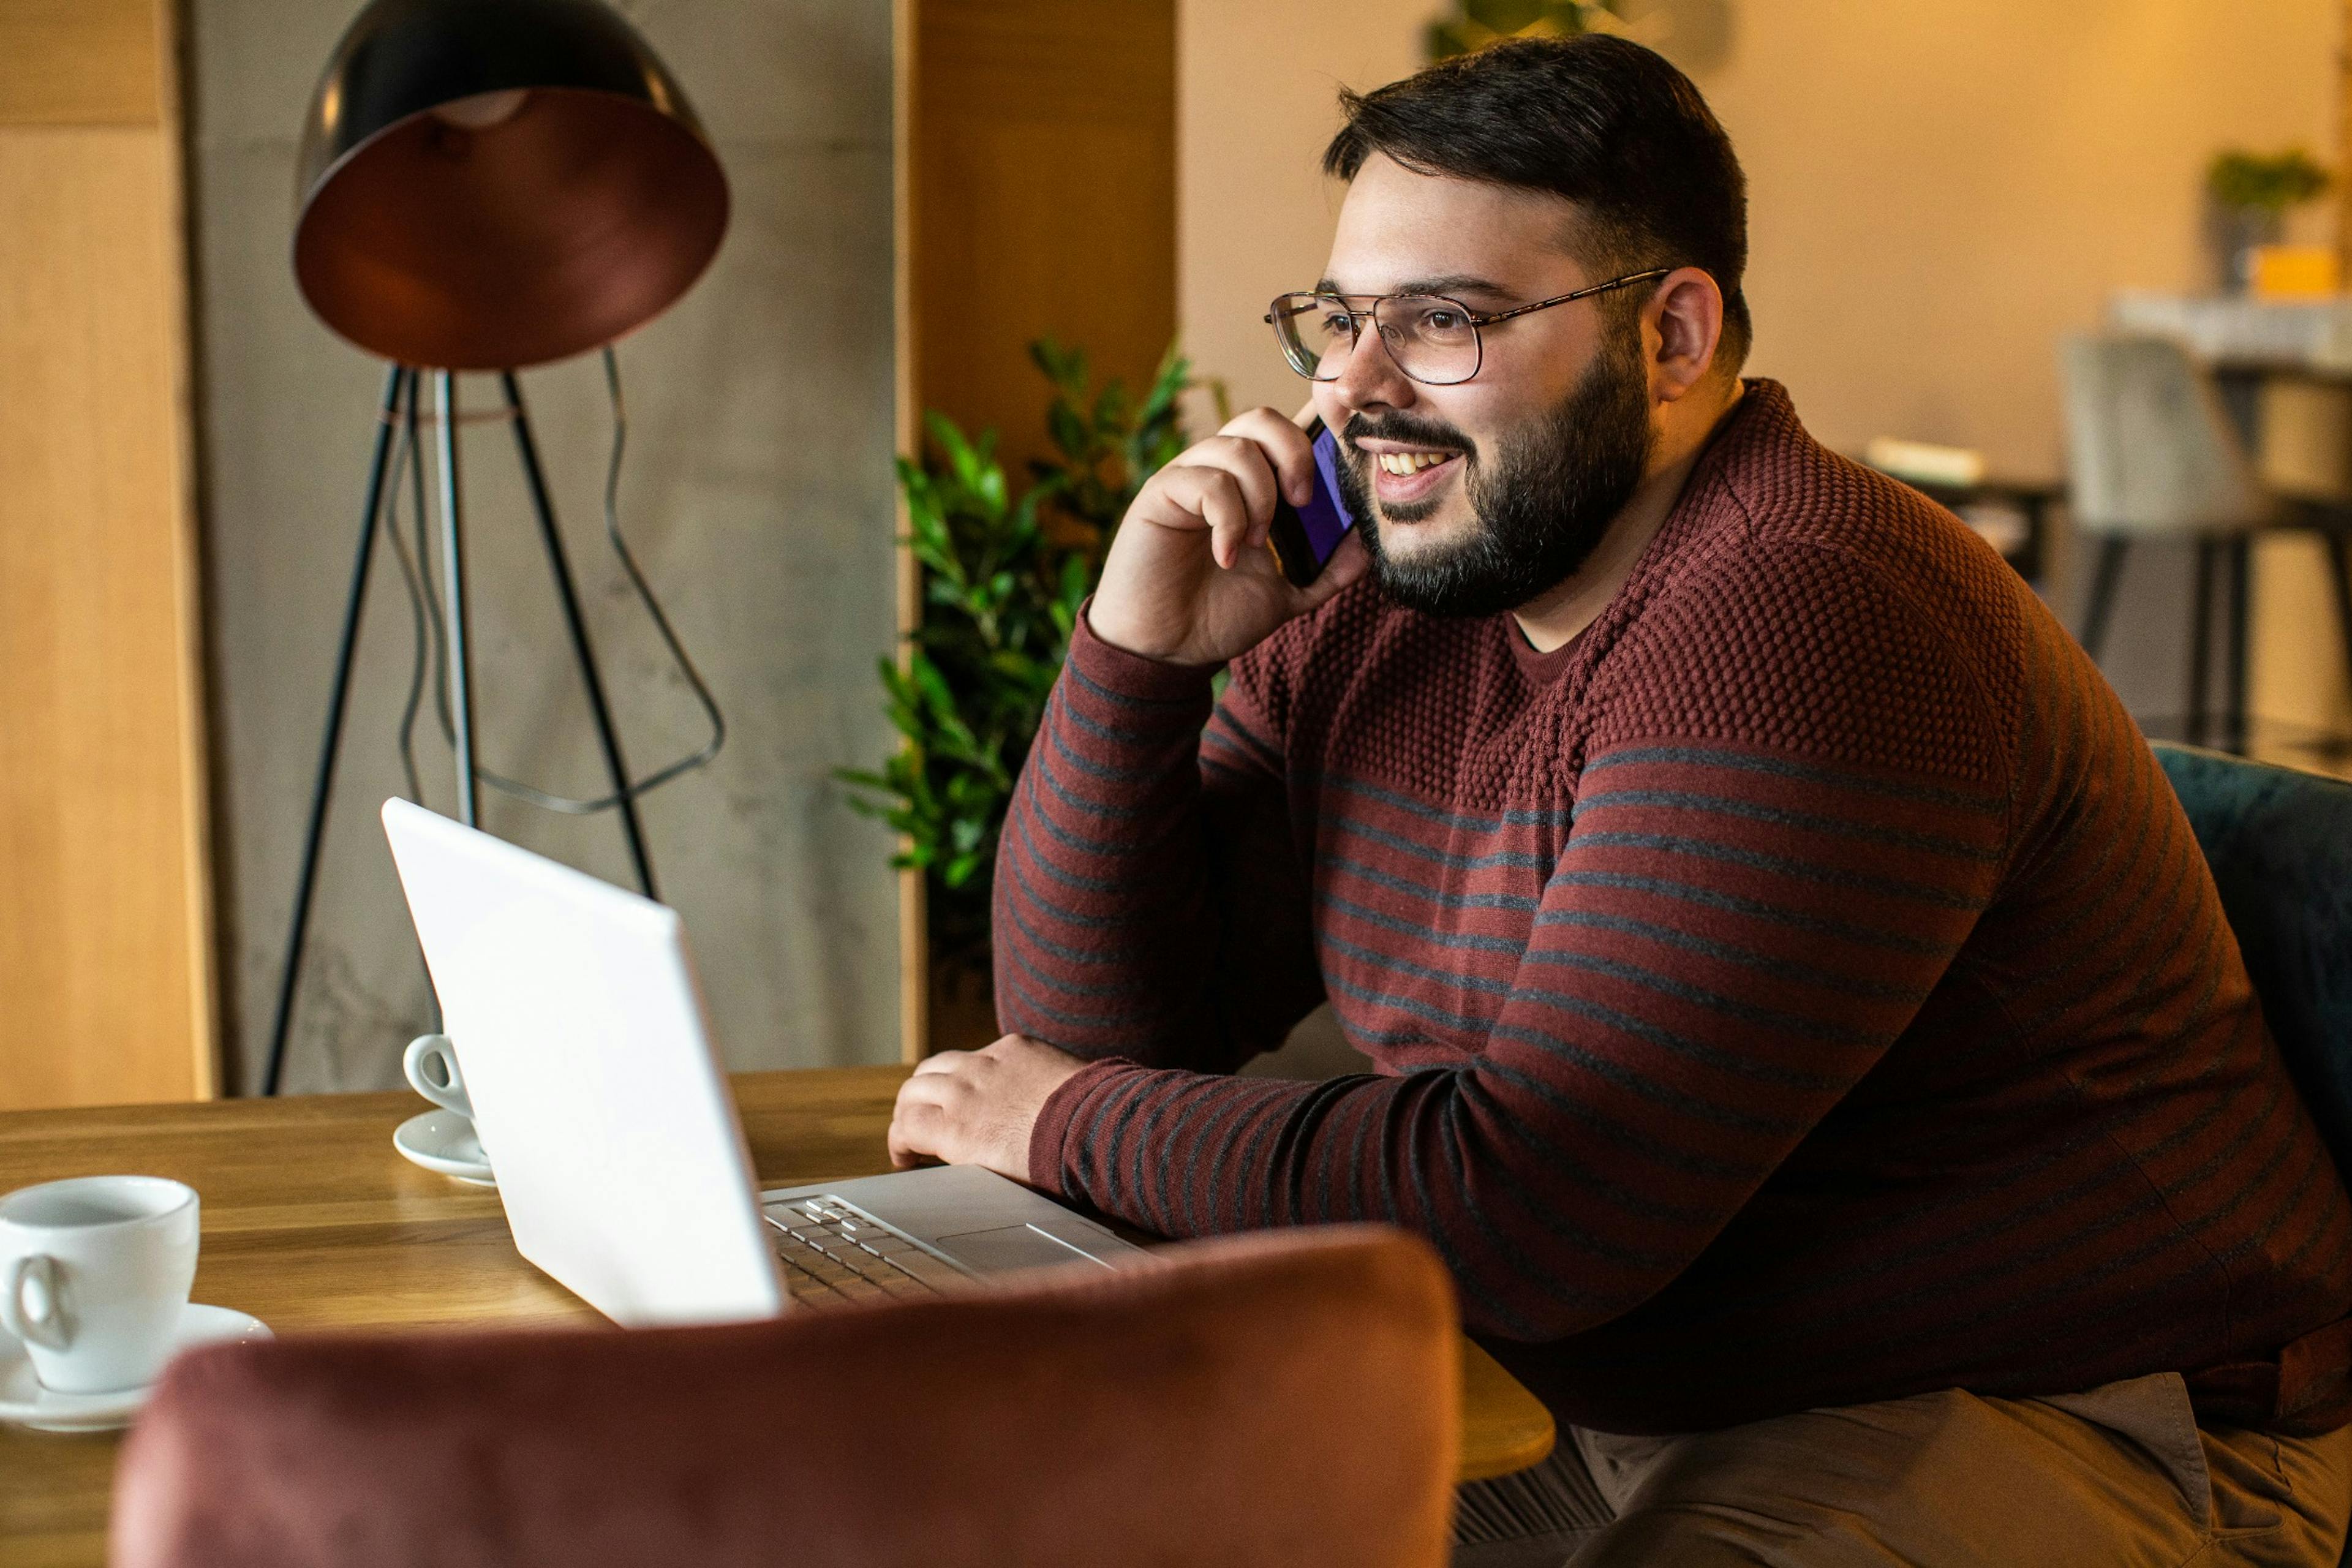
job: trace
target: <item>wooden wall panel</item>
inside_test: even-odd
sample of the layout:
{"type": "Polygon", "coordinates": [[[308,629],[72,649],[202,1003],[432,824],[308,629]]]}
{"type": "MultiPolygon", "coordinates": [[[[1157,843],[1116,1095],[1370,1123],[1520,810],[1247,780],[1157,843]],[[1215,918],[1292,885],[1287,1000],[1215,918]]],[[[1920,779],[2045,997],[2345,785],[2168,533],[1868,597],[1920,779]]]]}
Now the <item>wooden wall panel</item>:
{"type": "Polygon", "coordinates": [[[1026,343],[1043,334],[1087,346],[1099,367],[1138,386],[1151,374],[1175,331],[1175,0],[919,0],[912,135],[912,329],[916,395],[922,408],[939,408],[967,426],[999,426],[1011,468],[1044,449],[1045,384],[1027,357],[1026,343]]]}
{"type": "MultiPolygon", "coordinates": [[[[150,124],[0,124],[0,1109],[194,1098],[215,1093],[194,582],[189,501],[183,276],[176,132],[156,110],[162,46],[153,25],[134,36],[151,80],[150,124]]],[[[0,57],[9,53],[18,13],[0,14],[0,57]]]]}
{"type": "MultiPolygon", "coordinates": [[[[899,428],[901,450],[915,450],[922,412],[940,409],[969,430],[997,427],[1009,473],[1024,475],[1027,458],[1045,453],[1045,383],[1028,358],[1027,344],[1044,335],[1087,349],[1098,374],[1117,374],[1139,392],[1169,347],[1176,326],[1176,0],[898,0],[899,428]]],[[[945,1046],[968,1046],[993,1032],[986,1018],[930,1015],[919,878],[902,879],[902,1025],[908,1058],[945,1046]]],[[[912,564],[901,551],[901,627],[919,615],[912,564]]]]}
{"type": "MultiPolygon", "coordinates": [[[[918,75],[916,0],[893,0],[893,265],[895,447],[901,454],[919,449],[919,401],[915,374],[913,289],[913,130],[918,75]]],[[[911,1063],[927,1055],[930,1036],[927,883],[921,870],[902,868],[898,872],[899,1027],[901,1060],[911,1063]]],[[[904,539],[909,526],[902,491],[894,510],[900,542],[894,550],[896,624],[902,639],[920,625],[921,573],[904,539]]],[[[901,669],[908,668],[909,649],[902,640],[898,655],[901,669]]]]}
{"type": "Polygon", "coordinates": [[[152,0],[0,0],[0,124],[158,124],[165,94],[158,68],[162,19],[152,0]]]}

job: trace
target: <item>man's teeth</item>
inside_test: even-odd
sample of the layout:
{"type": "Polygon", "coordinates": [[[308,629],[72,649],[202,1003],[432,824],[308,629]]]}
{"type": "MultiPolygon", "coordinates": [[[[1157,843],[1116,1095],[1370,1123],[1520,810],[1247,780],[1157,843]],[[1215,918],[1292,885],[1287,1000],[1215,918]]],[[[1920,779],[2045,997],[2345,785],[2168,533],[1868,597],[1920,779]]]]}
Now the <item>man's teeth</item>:
{"type": "Polygon", "coordinates": [[[1454,454],[1443,452],[1382,452],[1376,454],[1381,470],[1393,475],[1405,476],[1445,461],[1454,454]]]}

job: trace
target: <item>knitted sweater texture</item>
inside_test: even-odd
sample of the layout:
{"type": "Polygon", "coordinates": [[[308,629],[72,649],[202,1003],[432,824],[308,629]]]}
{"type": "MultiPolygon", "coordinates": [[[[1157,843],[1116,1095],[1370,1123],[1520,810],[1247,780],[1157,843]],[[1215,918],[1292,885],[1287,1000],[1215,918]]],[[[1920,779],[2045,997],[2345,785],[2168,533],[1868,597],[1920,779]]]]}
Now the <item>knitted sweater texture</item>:
{"type": "Polygon", "coordinates": [[[994,890],[1001,1021],[1092,1059],[1045,1106],[1030,1148],[1036,1183],[1166,1236],[1373,1218],[1429,1237],[1455,1274],[1468,1325],[1566,1420],[1618,1433],[1685,1431],[1951,1386],[2030,1396],[2168,1370],[2186,1373],[2202,1419],[2315,1432],[2352,1420],[2352,1205],[2273,1046],[2192,833],[2151,754],[2096,669],[2021,582],[1948,513],[1813,443],[1778,385],[1758,381],[1718,432],[1628,584],[1567,653],[1534,656],[1509,618],[1442,621],[1391,605],[1362,582],[1237,659],[1221,702],[1207,674],[1124,655],[1080,627],[1008,817],[994,890]],[[1379,1072],[1307,1085],[1230,1076],[1325,999],[1379,1072]]]}

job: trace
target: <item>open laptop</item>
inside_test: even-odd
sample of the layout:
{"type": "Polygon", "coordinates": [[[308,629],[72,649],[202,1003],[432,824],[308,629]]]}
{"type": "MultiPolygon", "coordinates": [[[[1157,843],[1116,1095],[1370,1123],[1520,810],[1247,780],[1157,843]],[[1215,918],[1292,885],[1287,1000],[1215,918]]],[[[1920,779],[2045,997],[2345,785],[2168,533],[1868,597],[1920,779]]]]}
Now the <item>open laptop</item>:
{"type": "Polygon", "coordinates": [[[681,920],[670,909],[396,798],[384,803],[383,821],[518,1249],[529,1260],[614,1321],[629,1325],[734,1321],[772,1316],[787,1306],[929,1294],[993,1273],[1053,1265],[1112,1268],[1143,1256],[1137,1247],[1029,1189],[979,1167],[939,1167],[759,1193],[734,1104],[713,1047],[681,920]]]}

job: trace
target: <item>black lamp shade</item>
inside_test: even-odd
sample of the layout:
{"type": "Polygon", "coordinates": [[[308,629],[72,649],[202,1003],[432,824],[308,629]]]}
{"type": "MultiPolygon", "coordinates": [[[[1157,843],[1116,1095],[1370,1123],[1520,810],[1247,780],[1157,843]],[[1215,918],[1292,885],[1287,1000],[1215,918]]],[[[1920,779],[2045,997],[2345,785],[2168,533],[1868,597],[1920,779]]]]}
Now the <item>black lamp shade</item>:
{"type": "Polygon", "coordinates": [[[670,74],[634,29],[599,0],[373,0],[351,25],[322,76],[306,123],[299,165],[294,268],[303,297],[333,330],[364,349],[402,364],[457,370],[510,369],[559,360],[614,340],[656,316],[688,289],[718,250],[730,206],[725,178],[700,123],[670,74]]]}

